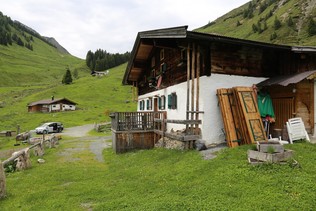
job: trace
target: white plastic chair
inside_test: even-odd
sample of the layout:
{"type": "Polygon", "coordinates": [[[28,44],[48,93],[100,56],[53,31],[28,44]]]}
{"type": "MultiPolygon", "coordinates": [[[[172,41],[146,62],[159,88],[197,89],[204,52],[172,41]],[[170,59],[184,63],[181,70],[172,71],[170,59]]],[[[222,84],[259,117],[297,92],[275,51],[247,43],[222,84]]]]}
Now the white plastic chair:
{"type": "Polygon", "coordinates": [[[305,140],[310,141],[310,139],[306,130],[304,124],[302,120],[302,118],[298,117],[297,118],[293,118],[289,119],[286,123],[289,136],[290,143],[293,144],[293,141],[303,139],[307,139],[305,140]]]}

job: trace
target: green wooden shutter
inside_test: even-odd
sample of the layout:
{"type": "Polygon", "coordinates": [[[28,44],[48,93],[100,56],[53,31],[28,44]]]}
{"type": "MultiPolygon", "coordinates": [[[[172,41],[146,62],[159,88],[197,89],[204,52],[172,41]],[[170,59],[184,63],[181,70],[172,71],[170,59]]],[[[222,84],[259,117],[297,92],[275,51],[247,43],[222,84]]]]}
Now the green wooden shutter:
{"type": "Polygon", "coordinates": [[[158,97],[158,107],[160,111],[161,108],[161,97],[158,97]]]}
{"type": "Polygon", "coordinates": [[[168,97],[168,109],[171,109],[172,107],[172,94],[169,94],[168,97]]]}
{"type": "Polygon", "coordinates": [[[173,109],[177,109],[177,97],[176,93],[172,93],[172,107],[173,109]]]}

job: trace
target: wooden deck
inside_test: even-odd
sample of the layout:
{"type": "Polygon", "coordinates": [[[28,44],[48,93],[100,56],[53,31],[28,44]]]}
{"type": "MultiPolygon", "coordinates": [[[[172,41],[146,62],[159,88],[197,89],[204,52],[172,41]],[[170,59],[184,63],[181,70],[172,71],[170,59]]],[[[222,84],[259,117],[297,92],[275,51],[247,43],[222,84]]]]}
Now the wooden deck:
{"type": "Polygon", "coordinates": [[[148,149],[153,148],[159,139],[163,137],[166,137],[180,141],[185,142],[187,149],[193,148],[193,144],[195,140],[201,138],[199,130],[195,130],[192,126],[196,125],[201,124],[201,120],[173,120],[167,119],[167,112],[118,112],[110,114],[112,127],[112,142],[113,150],[117,153],[121,153],[136,149],[148,149]],[[167,123],[178,124],[182,124],[186,125],[188,129],[184,133],[180,135],[167,132],[167,123]]]}

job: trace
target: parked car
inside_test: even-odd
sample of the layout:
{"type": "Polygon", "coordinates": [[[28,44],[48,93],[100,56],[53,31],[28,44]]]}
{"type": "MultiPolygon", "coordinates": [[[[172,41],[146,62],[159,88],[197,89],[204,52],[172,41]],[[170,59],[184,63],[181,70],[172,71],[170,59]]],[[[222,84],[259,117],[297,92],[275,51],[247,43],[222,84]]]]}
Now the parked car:
{"type": "Polygon", "coordinates": [[[43,134],[54,133],[58,133],[62,132],[64,128],[62,123],[58,122],[47,122],[49,123],[44,123],[44,124],[36,128],[35,131],[38,134],[43,134]]]}

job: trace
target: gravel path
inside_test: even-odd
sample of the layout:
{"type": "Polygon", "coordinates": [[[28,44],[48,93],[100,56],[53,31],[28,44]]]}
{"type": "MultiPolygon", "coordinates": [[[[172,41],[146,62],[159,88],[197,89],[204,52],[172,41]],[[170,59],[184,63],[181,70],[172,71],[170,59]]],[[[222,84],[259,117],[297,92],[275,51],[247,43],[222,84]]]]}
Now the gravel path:
{"type": "Polygon", "coordinates": [[[89,125],[78,126],[69,128],[65,128],[62,134],[63,135],[74,137],[81,137],[88,136],[88,132],[92,130],[93,130],[94,126],[94,124],[87,124],[89,125]]]}
{"type": "Polygon", "coordinates": [[[74,139],[67,140],[67,142],[74,142],[76,143],[76,147],[68,149],[64,150],[66,151],[61,152],[61,155],[66,156],[69,160],[70,161],[74,161],[71,157],[72,153],[79,151],[88,150],[95,154],[95,159],[99,161],[100,162],[104,162],[104,159],[102,153],[103,149],[111,147],[112,143],[108,142],[113,137],[109,136],[90,136],[89,137],[88,132],[94,129],[94,124],[88,124],[90,125],[86,125],[69,128],[65,128],[62,134],[61,132],[61,135],[67,136],[74,137],[74,139]],[[85,143],[86,143],[89,142],[89,148],[87,148],[85,143]]]}

